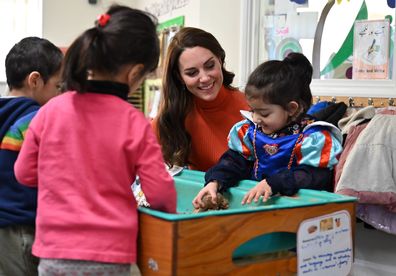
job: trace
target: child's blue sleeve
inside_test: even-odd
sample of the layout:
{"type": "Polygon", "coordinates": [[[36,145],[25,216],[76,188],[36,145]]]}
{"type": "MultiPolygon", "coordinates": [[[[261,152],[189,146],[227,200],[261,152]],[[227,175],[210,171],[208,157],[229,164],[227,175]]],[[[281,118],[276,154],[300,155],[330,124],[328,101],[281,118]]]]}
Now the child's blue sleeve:
{"type": "Polygon", "coordinates": [[[342,141],[338,140],[334,134],[330,130],[323,127],[319,127],[317,131],[312,132],[304,136],[302,143],[297,146],[296,151],[297,165],[306,165],[321,168],[327,168],[332,169],[338,162],[338,157],[342,150],[342,141]]]}
{"type": "Polygon", "coordinates": [[[20,151],[23,142],[25,137],[26,132],[31,121],[38,111],[36,110],[32,112],[31,112],[17,120],[10,128],[5,135],[2,140],[0,146],[1,149],[5,149],[15,151],[20,151]]]}
{"type": "Polygon", "coordinates": [[[248,131],[250,124],[251,124],[249,120],[244,120],[235,124],[231,129],[229,133],[228,139],[228,143],[229,149],[230,149],[239,153],[246,159],[250,161],[254,161],[254,155],[253,146],[248,136],[248,131]]]}

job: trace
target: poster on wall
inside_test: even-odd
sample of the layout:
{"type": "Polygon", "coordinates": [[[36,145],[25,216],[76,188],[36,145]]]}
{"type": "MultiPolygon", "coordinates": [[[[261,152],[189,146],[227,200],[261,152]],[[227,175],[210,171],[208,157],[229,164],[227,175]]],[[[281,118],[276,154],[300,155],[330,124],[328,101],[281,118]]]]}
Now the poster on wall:
{"type": "Polygon", "coordinates": [[[353,57],[353,79],[389,79],[389,59],[390,27],[390,23],[388,19],[382,20],[359,20],[355,21],[354,30],[353,57]]]}
{"type": "Polygon", "coordinates": [[[340,211],[319,217],[308,219],[302,222],[299,227],[297,234],[297,268],[299,276],[304,275],[311,276],[330,275],[345,276],[349,274],[352,267],[353,255],[351,220],[349,213],[346,211],[340,211]]]}

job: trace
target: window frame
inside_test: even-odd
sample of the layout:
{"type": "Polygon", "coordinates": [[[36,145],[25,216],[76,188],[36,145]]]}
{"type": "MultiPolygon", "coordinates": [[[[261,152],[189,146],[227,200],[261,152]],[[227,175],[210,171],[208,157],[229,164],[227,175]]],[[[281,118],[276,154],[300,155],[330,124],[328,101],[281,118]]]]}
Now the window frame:
{"type": "MultiPolygon", "coordinates": [[[[358,80],[324,79],[313,79],[311,85],[311,89],[313,96],[324,96],[379,97],[391,98],[396,97],[396,56],[394,53],[393,58],[393,71],[391,80],[358,80]]],[[[250,72],[252,72],[259,64],[258,54],[259,44],[259,40],[258,35],[259,31],[260,13],[259,15],[261,0],[244,0],[241,6],[241,40],[240,47],[241,51],[240,74],[239,86],[244,87],[250,72]]],[[[396,20],[396,10],[395,8],[394,20],[396,20]]],[[[396,35],[396,32],[394,32],[394,39],[396,35]]],[[[396,48],[393,49],[396,53],[396,48]]]]}

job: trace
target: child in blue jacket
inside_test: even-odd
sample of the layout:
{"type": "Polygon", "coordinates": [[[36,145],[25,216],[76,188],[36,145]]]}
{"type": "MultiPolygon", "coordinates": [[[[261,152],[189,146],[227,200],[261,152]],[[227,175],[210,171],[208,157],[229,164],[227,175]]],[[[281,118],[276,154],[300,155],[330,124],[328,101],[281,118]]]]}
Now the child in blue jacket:
{"type": "Polygon", "coordinates": [[[36,37],[26,37],[14,45],[6,56],[5,65],[7,81],[9,91],[8,95],[0,98],[0,249],[0,275],[20,275],[29,276],[37,275],[38,259],[32,255],[31,250],[35,232],[35,223],[37,203],[37,189],[29,188],[22,185],[16,180],[14,172],[14,164],[19,154],[27,127],[39,108],[53,97],[59,94],[61,65],[63,58],[61,50],[48,40],[36,37]]]}

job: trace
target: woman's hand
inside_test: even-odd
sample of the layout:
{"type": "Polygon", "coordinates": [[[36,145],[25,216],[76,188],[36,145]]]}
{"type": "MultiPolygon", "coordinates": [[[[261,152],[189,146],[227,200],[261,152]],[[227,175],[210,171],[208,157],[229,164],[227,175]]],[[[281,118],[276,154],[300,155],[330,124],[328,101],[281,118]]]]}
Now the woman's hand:
{"type": "Polygon", "coordinates": [[[210,182],[202,189],[200,191],[197,195],[193,200],[192,203],[195,208],[205,207],[203,206],[205,205],[202,200],[202,199],[206,194],[210,195],[212,200],[213,204],[217,204],[217,197],[218,183],[217,181],[213,181],[211,182],[210,182]]]}
{"type": "Polygon", "coordinates": [[[272,190],[270,186],[268,184],[264,178],[264,180],[260,181],[257,185],[246,194],[242,200],[242,205],[246,204],[244,203],[250,204],[254,199],[254,202],[258,202],[260,196],[263,196],[262,202],[266,202],[268,199],[272,194],[272,190]]]}

